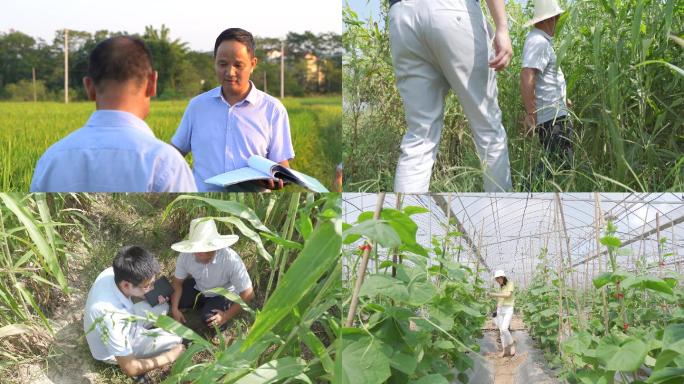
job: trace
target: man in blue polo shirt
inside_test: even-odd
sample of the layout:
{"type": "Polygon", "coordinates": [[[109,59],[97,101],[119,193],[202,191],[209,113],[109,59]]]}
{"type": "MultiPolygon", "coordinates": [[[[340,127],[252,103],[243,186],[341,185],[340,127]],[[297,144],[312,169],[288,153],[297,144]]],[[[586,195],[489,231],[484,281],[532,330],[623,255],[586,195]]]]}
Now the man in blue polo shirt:
{"type": "Polygon", "coordinates": [[[38,161],[29,190],[44,192],[196,192],[196,186],[189,166],[173,147],[157,139],[151,129],[143,120],[149,114],[150,98],[156,94],[157,73],[153,70],[150,50],[141,39],[127,36],[118,36],[102,41],[94,48],[89,57],[88,74],[83,80],[88,97],[96,102],[96,110],[85,125],[50,147],[38,161]]]}
{"type": "MultiPolygon", "coordinates": [[[[253,36],[247,31],[237,28],[231,28],[222,32],[216,39],[214,51],[215,69],[217,77],[221,85],[192,99],[171,142],[183,155],[193,152],[193,172],[199,191],[225,191],[224,188],[204,183],[204,180],[222,173],[247,166],[247,161],[251,155],[259,155],[286,166],[294,156],[287,111],[280,101],[257,89],[249,77],[257,63],[253,36]]],[[[254,191],[263,188],[274,189],[282,187],[282,182],[276,183],[271,182],[243,184],[234,187],[235,191],[254,191]]]]}

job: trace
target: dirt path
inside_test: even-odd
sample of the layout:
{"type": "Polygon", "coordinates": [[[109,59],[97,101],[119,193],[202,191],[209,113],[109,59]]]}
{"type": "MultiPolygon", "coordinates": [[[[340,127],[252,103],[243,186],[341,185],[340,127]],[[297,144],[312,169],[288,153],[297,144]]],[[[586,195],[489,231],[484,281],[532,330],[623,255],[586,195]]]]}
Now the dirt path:
{"type": "Polygon", "coordinates": [[[510,329],[515,342],[516,352],[515,356],[500,357],[501,345],[498,335],[498,331],[491,318],[487,320],[483,328],[483,337],[479,340],[480,348],[480,356],[474,359],[475,365],[472,371],[466,372],[469,376],[469,384],[528,384],[532,383],[547,384],[556,384],[561,382],[555,376],[554,372],[550,371],[541,351],[536,348],[533,341],[528,335],[524,324],[519,316],[514,315],[511,324],[510,329]]]}

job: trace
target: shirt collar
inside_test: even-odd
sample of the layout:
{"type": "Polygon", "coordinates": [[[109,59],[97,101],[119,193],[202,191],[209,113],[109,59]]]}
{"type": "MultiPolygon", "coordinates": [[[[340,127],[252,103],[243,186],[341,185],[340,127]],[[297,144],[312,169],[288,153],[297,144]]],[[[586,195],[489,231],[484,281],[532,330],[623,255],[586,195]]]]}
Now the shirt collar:
{"type": "Polygon", "coordinates": [[[97,110],[92,113],[85,126],[96,126],[119,127],[132,127],[139,130],[144,133],[149,135],[155,137],[154,133],[148,125],[143,120],[131,113],[117,110],[97,110]]]}
{"type": "Polygon", "coordinates": [[[133,305],[133,304],[130,298],[126,297],[121,291],[117,285],[113,277],[112,278],[112,285],[111,289],[112,289],[116,298],[123,306],[125,308],[130,312],[132,311],[133,305]]]}
{"type": "Polygon", "coordinates": [[[554,40],[553,39],[553,37],[548,34],[544,31],[540,29],[535,27],[535,31],[536,30],[545,38],[550,41],[554,40]]]}
{"type": "MultiPolygon", "coordinates": [[[[258,91],[253,83],[250,79],[250,90],[248,94],[244,99],[239,102],[235,104],[236,106],[240,105],[245,102],[247,102],[250,104],[256,104],[258,100],[258,91]]],[[[222,86],[219,86],[213,90],[213,97],[219,98],[228,105],[230,105],[225,99],[222,94],[221,90],[222,86]]]]}

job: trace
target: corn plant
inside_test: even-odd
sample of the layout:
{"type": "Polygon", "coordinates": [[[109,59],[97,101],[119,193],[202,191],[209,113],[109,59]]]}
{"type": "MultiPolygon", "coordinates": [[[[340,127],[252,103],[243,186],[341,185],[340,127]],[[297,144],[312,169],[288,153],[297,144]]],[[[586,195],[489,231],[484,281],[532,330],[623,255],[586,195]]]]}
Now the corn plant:
{"type": "MultiPolygon", "coordinates": [[[[254,322],[248,333],[239,335],[229,346],[222,339],[217,347],[189,329],[166,316],[155,318],[157,325],[192,341],[188,349],[174,365],[165,383],[193,382],[248,383],[262,383],[296,381],[334,381],[334,341],[338,338],[339,320],[334,314],[338,305],[341,276],[341,267],[338,261],[342,242],[342,224],[339,218],[341,212],[339,195],[329,194],[316,197],[306,196],[305,203],[291,216],[304,242],[294,241],[287,221],[282,234],[266,228],[252,210],[238,203],[192,195],[179,197],[168,206],[167,213],[181,201],[192,200],[206,204],[223,213],[240,218],[236,220],[222,220],[234,225],[245,234],[246,223],[236,224],[241,220],[248,222],[261,236],[283,249],[287,249],[292,257],[286,262],[277,264],[278,259],[261,254],[271,268],[280,268],[278,280],[268,279],[275,286],[261,309],[253,310],[236,297],[223,289],[216,292],[242,305],[254,322]],[[193,363],[193,357],[200,353],[211,356],[198,363],[193,363]]],[[[292,206],[298,207],[300,195],[296,194],[285,200],[292,206]]],[[[275,255],[287,261],[287,253],[276,251],[275,255]]]]}

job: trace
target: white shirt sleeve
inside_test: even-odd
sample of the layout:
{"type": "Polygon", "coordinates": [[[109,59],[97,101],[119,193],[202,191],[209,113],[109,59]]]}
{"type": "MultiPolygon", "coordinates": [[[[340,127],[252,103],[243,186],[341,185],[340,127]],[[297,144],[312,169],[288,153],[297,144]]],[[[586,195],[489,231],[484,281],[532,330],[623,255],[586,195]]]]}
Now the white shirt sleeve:
{"type": "Polygon", "coordinates": [[[268,147],[268,159],[277,162],[291,159],[295,157],[291,136],[288,112],[282,104],[278,104],[274,109],[273,115],[271,119],[271,123],[272,133],[268,147]]]}
{"type": "Polygon", "coordinates": [[[131,328],[137,325],[133,322],[127,321],[130,315],[117,312],[106,311],[101,315],[102,321],[97,323],[97,329],[102,338],[102,340],[109,353],[114,356],[128,356],[133,353],[131,340],[129,338],[131,328]]]}
{"type": "Polygon", "coordinates": [[[190,168],[185,160],[182,156],[176,149],[169,147],[169,151],[174,151],[166,154],[167,158],[160,168],[160,175],[155,186],[154,192],[182,192],[186,193],[197,192],[197,188],[194,177],[190,168]]]}
{"type": "Polygon", "coordinates": [[[184,113],[180,124],[171,140],[171,144],[186,154],[192,151],[191,143],[192,127],[192,117],[193,101],[191,100],[186,109],[184,113]]]}
{"type": "Polygon", "coordinates": [[[533,68],[543,72],[551,58],[551,43],[542,37],[537,35],[527,39],[524,44],[522,66],[524,68],[533,68]]]}
{"type": "Polygon", "coordinates": [[[231,256],[231,267],[229,277],[229,283],[235,288],[235,292],[239,294],[243,292],[252,286],[252,282],[243,261],[235,251],[230,250],[231,256]]]}
{"type": "Polygon", "coordinates": [[[189,254],[181,253],[178,257],[176,263],[176,267],[174,275],[177,278],[183,280],[187,278],[189,274],[188,270],[187,269],[187,262],[188,258],[187,255],[189,254]]]}

